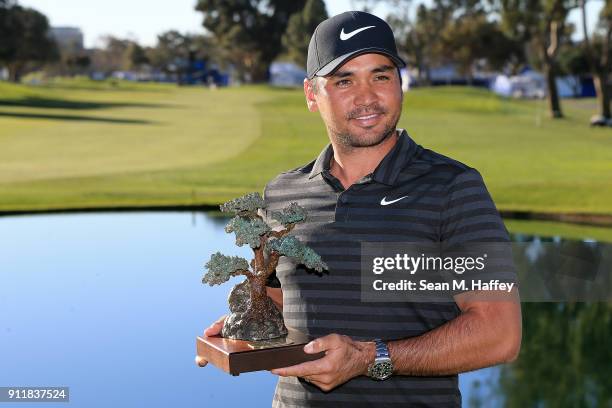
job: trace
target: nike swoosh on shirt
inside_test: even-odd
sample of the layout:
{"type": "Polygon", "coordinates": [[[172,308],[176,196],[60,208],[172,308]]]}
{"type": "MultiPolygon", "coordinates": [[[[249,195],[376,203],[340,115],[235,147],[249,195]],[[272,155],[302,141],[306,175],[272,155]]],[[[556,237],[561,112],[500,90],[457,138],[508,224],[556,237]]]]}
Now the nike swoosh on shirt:
{"type": "Polygon", "coordinates": [[[340,35],[340,40],[344,41],[349,39],[360,32],[361,32],[370,28],[374,28],[376,26],[365,26],[347,33],[344,32],[344,28],[342,28],[340,35]]]}
{"type": "Polygon", "coordinates": [[[399,201],[407,197],[409,196],[403,196],[399,198],[389,201],[388,202],[386,197],[387,196],[383,197],[380,203],[383,206],[389,205],[399,201]]]}

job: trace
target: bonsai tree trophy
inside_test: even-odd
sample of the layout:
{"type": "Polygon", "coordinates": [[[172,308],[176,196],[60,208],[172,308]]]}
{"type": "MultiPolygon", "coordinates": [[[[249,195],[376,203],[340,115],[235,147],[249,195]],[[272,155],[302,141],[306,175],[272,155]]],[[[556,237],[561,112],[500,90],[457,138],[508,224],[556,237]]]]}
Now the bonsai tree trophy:
{"type": "Polygon", "coordinates": [[[291,365],[323,356],[303,354],[302,346],[310,340],[303,334],[285,327],[282,314],[267,295],[266,288],[267,280],[275,270],[281,256],[287,256],[310,269],[321,272],[328,267],[316,252],[289,234],[296,224],[306,219],[306,211],[295,202],[280,210],[271,212],[270,217],[279,223],[282,229],[273,229],[260,214],[260,210],[266,210],[265,202],[259,193],[251,193],[230,201],[220,206],[222,212],[234,215],[225,228],[226,232],[235,234],[237,246],[249,245],[255,255],[249,263],[245,258],[214,253],[205,265],[207,271],[202,281],[210,286],[223,283],[235,276],[243,275],[246,279],[234,286],[228,298],[230,313],[225,320],[220,336],[197,338],[198,355],[233,375],[237,375],[241,372],[269,369],[291,365]]]}

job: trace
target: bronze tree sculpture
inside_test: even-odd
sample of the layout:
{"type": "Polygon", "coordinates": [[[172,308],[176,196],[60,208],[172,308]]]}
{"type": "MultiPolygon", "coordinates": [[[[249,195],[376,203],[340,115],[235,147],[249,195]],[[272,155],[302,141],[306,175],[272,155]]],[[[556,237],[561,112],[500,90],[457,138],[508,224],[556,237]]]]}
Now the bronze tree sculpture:
{"type": "Polygon", "coordinates": [[[203,278],[203,282],[212,285],[224,283],[234,276],[243,275],[247,278],[233,288],[229,296],[230,315],[226,318],[221,334],[225,338],[248,340],[266,340],[281,337],[287,334],[282,315],[268,296],[266,290],[266,283],[269,277],[275,270],[281,256],[287,256],[311,269],[321,272],[328,267],[313,249],[305,245],[294,236],[288,235],[298,222],[303,222],[306,218],[306,211],[295,202],[280,210],[271,212],[270,217],[281,225],[282,229],[273,230],[259,213],[260,209],[265,211],[266,205],[260,193],[251,193],[227,202],[220,207],[221,211],[235,215],[224,228],[226,232],[235,234],[237,246],[249,245],[255,254],[250,263],[242,257],[223,255],[217,251],[204,266],[208,271],[203,278]]]}

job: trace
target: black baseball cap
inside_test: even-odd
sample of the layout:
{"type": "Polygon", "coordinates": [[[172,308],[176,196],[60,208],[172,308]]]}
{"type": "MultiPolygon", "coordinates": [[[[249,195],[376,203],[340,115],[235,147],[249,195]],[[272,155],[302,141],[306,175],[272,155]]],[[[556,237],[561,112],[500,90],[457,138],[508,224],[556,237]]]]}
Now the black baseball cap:
{"type": "Polygon", "coordinates": [[[406,66],[405,62],[398,56],[395,40],[392,30],[386,22],[378,17],[365,12],[355,11],[348,11],[322,21],[316,28],[309,43],[307,62],[307,75],[310,80],[315,76],[325,76],[332,73],[348,60],[362,54],[369,53],[379,53],[387,56],[400,68],[406,66]]]}

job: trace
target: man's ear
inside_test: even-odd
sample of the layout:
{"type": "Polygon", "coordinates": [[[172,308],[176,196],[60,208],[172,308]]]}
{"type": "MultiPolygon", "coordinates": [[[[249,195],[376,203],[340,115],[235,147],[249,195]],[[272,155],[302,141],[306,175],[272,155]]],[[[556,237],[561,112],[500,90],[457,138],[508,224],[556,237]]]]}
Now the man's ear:
{"type": "Polygon", "coordinates": [[[310,110],[308,111],[314,112],[318,111],[318,108],[317,103],[315,98],[315,94],[312,83],[306,77],[304,80],[304,92],[308,109],[310,110]]]}

